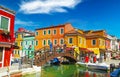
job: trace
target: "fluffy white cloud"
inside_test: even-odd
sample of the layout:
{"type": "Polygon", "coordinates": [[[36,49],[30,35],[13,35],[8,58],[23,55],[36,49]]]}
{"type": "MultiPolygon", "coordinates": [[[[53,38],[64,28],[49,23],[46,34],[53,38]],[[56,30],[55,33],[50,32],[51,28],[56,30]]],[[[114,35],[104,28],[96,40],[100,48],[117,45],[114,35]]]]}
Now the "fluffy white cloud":
{"type": "Polygon", "coordinates": [[[59,12],[67,12],[66,8],[72,9],[73,8],[78,4],[82,2],[82,0],[29,0],[25,1],[21,1],[23,2],[20,4],[20,10],[18,10],[26,14],[30,14],[43,13],[50,14],[48,13],[59,12]]]}

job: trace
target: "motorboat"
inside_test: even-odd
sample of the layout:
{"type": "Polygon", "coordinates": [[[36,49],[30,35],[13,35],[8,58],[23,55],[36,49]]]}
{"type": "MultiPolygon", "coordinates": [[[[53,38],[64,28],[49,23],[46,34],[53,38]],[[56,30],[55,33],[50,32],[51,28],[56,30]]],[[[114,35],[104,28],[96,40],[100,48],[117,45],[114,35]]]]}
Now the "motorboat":
{"type": "Polygon", "coordinates": [[[82,67],[88,68],[89,69],[102,70],[106,71],[110,69],[110,66],[105,63],[89,63],[77,62],[76,64],[82,67]]]}

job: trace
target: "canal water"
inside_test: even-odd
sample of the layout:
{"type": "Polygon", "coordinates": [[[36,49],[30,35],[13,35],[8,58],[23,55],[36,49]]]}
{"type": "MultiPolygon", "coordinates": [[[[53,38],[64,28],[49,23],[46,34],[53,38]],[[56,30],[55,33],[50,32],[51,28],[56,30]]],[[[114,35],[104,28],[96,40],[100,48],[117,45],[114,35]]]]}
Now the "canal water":
{"type": "Polygon", "coordinates": [[[41,76],[39,77],[110,77],[110,73],[109,72],[94,70],[89,70],[82,67],[80,67],[76,65],[61,65],[59,66],[48,66],[42,67],[41,76]]]}

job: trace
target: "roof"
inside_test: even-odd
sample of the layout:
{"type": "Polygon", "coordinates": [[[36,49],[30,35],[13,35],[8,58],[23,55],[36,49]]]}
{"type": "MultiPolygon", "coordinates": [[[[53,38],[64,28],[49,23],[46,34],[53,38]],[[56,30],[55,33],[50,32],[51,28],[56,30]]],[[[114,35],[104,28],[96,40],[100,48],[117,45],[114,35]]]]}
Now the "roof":
{"type": "Polygon", "coordinates": [[[59,27],[63,27],[67,24],[69,24],[71,23],[66,23],[66,24],[62,24],[55,26],[51,25],[53,26],[51,26],[46,27],[35,29],[38,30],[46,29],[59,27]]]}
{"type": "Polygon", "coordinates": [[[72,30],[70,31],[65,34],[66,36],[71,35],[79,35],[83,36],[83,34],[82,34],[76,30],[72,30]]]}
{"type": "Polygon", "coordinates": [[[4,10],[13,14],[15,14],[15,11],[11,10],[0,5],[0,9],[4,10]]]}

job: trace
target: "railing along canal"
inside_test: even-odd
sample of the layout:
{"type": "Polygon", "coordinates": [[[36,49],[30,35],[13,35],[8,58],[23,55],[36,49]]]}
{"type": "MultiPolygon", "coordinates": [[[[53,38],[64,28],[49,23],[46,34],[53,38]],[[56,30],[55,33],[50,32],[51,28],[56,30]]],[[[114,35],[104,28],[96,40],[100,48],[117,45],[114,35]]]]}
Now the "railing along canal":
{"type": "Polygon", "coordinates": [[[54,46],[52,50],[49,49],[49,47],[44,47],[43,49],[39,50],[35,53],[35,65],[40,66],[44,65],[44,64],[50,60],[52,60],[54,58],[61,56],[67,56],[75,59],[74,56],[74,52],[72,48],[68,48],[68,47],[65,48],[58,46],[55,47],[54,46]]]}

